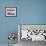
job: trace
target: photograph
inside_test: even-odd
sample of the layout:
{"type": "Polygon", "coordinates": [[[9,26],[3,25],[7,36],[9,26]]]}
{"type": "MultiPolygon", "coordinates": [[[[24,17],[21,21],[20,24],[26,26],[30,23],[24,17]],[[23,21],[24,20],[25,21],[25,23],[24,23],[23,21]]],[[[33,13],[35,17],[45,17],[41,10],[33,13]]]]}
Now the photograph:
{"type": "Polygon", "coordinates": [[[16,7],[6,7],[5,10],[5,15],[8,16],[16,16],[16,7]]]}
{"type": "Polygon", "coordinates": [[[46,42],[46,25],[41,25],[33,24],[35,25],[31,24],[21,24],[19,25],[18,26],[18,33],[21,33],[17,36],[19,37],[20,46],[24,46],[28,44],[28,46],[30,46],[32,42],[35,43],[33,42],[38,42],[36,43],[41,42],[46,42]]]}

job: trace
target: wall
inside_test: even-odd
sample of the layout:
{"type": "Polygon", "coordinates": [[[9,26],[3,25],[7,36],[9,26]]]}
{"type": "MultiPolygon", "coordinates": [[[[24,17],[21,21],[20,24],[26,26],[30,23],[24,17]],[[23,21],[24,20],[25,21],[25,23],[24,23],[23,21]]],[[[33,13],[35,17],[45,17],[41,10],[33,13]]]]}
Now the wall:
{"type": "MultiPolygon", "coordinates": [[[[17,27],[18,24],[46,24],[46,0],[0,0],[0,44],[7,44],[8,42],[7,35],[8,37],[9,32],[16,32],[17,33],[18,32],[17,27]],[[15,17],[6,17],[5,14],[5,7],[10,7],[8,6],[12,7],[10,6],[17,7],[17,16],[15,17]]],[[[17,40],[16,41],[17,43],[17,40]]]]}

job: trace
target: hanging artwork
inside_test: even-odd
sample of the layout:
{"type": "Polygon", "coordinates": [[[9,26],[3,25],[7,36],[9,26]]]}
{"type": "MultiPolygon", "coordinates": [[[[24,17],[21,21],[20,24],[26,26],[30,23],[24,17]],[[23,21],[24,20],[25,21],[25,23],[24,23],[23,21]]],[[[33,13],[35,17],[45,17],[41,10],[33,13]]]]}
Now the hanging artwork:
{"type": "MultiPolygon", "coordinates": [[[[26,40],[39,41],[46,41],[46,25],[28,25],[24,24],[26,25],[19,25],[18,30],[20,27],[20,31],[19,29],[20,33],[20,40],[26,40]]],[[[18,32],[18,33],[19,33],[19,32],[18,32]]]]}
{"type": "Polygon", "coordinates": [[[8,16],[16,16],[16,7],[6,7],[5,10],[5,15],[8,16]]]}

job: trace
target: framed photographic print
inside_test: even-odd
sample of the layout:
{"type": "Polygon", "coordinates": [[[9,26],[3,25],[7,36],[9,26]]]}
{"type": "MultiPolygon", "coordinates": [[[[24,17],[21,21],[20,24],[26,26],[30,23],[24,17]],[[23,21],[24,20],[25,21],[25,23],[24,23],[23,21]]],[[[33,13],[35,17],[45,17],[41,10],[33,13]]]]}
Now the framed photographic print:
{"type": "Polygon", "coordinates": [[[16,16],[16,7],[6,7],[5,10],[5,15],[8,16],[16,16]]]}
{"type": "Polygon", "coordinates": [[[18,27],[18,41],[21,42],[21,40],[25,40],[38,41],[46,41],[46,24],[19,24],[18,27]]]}

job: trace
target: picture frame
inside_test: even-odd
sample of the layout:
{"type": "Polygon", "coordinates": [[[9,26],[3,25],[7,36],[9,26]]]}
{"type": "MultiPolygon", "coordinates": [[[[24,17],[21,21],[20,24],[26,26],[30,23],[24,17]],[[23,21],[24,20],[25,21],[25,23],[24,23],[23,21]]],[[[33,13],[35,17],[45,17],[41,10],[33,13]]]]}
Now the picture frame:
{"type": "Polygon", "coordinates": [[[22,40],[31,40],[31,41],[46,41],[46,24],[18,24],[18,42],[21,42],[22,40]],[[24,32],[22,33],[23,30],[26,31],[28,30],[28,33],[26,33],[26,35],[23,35],[24,34],[24,32]],[[27,38],[24,37],[22,36],[27,36],[27,38]],[[28,35],[27,34],[28,34],[28,35]],[[38,36],[39,35],[39,36],[38,36]],[[33,37],[32,36],[33,36],[33,37]]]}
{"type": "Polygon", "coordinates": [[[10,17],[8,16],[12,17],[17,16],[16,13],[17,10],[16,7],[5,7],[5,16],[6,16],[10,17]]]}

